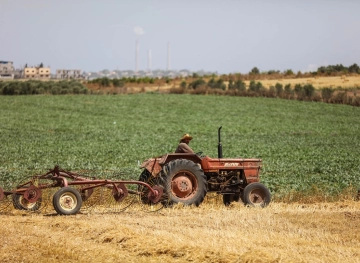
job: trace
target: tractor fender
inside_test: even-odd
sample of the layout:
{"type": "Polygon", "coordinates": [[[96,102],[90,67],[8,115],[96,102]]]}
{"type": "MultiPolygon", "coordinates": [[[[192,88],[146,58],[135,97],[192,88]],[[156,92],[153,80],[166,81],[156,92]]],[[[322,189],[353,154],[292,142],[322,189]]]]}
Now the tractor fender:
{"type": "Polygon", "coordinates": [[[140,168],[145,168],[153,177],[157,176],[162,169],[162,167],[159,163],[160,158],[151,158],[146,160],[141,164],[140,168]]]}
{"type": "Polygon", "coordinates": [[[169,153],[171,154],[166,154],[162,156],[145,160],[141,165],[140,168],[144,168],[149,171],[150,174],[155,177],[158,175],[164,165],[174,160],[179,159],[184,159],[192,161],[195,163],[201,164],[202,159],[197,155],[193,153],[169,153]]]}
{"type": "Polygon", "coordinates": [[[202,159],[197,154],[191,153],[171,153],[163,156],[159,162],[160,165],[162,166],[174,160],[179,159],[184,159],[189,160],[195,163],[201,163],[202,159]]]}

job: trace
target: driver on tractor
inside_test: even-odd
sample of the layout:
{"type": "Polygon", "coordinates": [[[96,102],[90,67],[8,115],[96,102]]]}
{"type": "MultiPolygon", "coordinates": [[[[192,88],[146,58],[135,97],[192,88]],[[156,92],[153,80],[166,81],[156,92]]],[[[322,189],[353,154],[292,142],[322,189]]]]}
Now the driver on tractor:
{"type": "Polygon", "coordinates": [[[190,148],[189,143],[192,138],[189,134],[184,134],[180,140],[180,141],[175,151],[175,153],[194,153],[194,151],[190,148]]]}

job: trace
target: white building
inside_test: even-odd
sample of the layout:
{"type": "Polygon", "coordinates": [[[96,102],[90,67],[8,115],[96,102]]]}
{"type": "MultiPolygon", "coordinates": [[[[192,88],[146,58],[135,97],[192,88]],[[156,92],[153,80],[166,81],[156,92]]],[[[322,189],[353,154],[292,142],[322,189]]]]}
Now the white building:
{"type": "Polygon", "coordinates": [[[0,61],[0,79],[14,79],[15,70],[13,66],[13,62],[9,61],[0,61]]]}

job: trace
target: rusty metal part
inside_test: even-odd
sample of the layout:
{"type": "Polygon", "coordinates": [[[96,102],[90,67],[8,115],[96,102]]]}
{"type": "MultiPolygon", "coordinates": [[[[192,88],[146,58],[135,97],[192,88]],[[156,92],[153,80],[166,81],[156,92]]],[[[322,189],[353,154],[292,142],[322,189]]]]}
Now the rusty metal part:
{"type": "Polygon", "coordinates": [[[34,203],[41,198],[42,194],[40,189],[33,185],[30,185],[25,191],[23,194],[25,200],[26,200],[30,203],[34,203]]]}
{"type": "Polygon", "coordinates": [[[112,193],[113,193],[114,199],[118,202],[120,202],[125,199],[128,195],[128,191],[126,187],[123,183],[119,183],[118,185],[114,185],[112,193]]]}
{"type": "Polygon", "coordinates": [[[93,188],[82,188],[81,190],[80,188],[80,193],[83,201],[85,201],[89,199],[92,194],[93,194],[94,190],[93,188]]]}
{"type": "Polygon", "coordinates": [[[152,187],[155,193],[156,194],[152,194],[152,192],[149,192],[148,195],[148,199],[151,203],[155,204],[159,202],[160,201],[162,196],[163,196],[163,191],[164,191],[162,187],[157,185],[156,185],[152,187]]]}
{"type": "Polygon", "coordinates": [[[198,187],[198,184],[195,175],[189,171],[180,171],[172,178],[171,185],[171,190],[173,194],[174,195],[184,200],[190,199],[197,191],[198,187]]]}

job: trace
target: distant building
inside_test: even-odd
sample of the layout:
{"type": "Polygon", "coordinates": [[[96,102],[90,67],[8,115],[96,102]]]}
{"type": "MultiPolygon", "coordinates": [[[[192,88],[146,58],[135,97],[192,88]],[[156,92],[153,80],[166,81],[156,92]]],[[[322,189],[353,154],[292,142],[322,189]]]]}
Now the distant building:
{"type": "Polygon", "coordinates": [[[38,67],[26,67],[24,70],[24,77],[27,79],[43,79],[50,78],[51,74],[50,72],[50,68],[38,67]]]}
{"type": "Polygon", "coordinates": [[[59,79],[83,79],[84,77],[81,72],[81,70],[72,70],[58,69],[60,70],[56,70],[56,78],[59,79]]]}
{"type": "Polygon", "coordinates": [[[0,61],[0,79],[6,78],[9,79],[14,79],[15,71],[14,67],[13,66],[13,62],[9,61],[0,61]]]}

